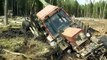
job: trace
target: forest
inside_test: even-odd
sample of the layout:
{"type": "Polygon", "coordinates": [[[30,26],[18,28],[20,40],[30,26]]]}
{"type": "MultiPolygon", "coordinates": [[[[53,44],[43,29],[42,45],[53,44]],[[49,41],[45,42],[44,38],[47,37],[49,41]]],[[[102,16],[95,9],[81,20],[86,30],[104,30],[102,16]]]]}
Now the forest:
{"type": "MultiPolygon", "coordinates": [[[[67,1],[63,0],[46,0],[46,3],[62,7],[64,10],[68,12],[70,16],[75,15],[77,17],[83,17],[98,18],[107,18],[107,1],[101,0],[99,2],[95,2],[95,0],[91,1],[93,0],[87,0],[88,2],[88,4],[84,4],[84,5],[79,4],[77,0],[65,0],[67,1]]],[[[33,6],[31,5],[35,4],[34,9],[35,7],[35,12],[37,12],[41,10],[44,6],[44,3],[40,1],[45,1],[43,0],[7,0],[8,1],[7,5],[8,3],[8,11],[11,10],[13,14],[13,16],[29,16],[30,12],[31,11],[33,6]]],[[[5,0],[0,0],[0,15],[4,15],[4,2],[5,0]]]]}
{"type": "Polygon", "coordinates": [[[107,0],[0,0],[0,60],[107,60],[107,0]],[[84,4],[80,4],[80,1],[85,1],[85,3],[84,4]]]}

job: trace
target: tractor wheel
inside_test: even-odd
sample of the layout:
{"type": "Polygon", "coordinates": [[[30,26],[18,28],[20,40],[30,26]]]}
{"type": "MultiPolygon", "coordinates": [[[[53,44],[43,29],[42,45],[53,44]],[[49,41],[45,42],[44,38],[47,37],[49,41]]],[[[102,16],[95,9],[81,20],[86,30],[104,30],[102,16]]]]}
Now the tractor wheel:
{"type": "Polygon", "coordinates": [[[104,48],[106,48],[107,50],[107,36],[102,36],[100,39],[99,43],[103,43],[104,48]]]}

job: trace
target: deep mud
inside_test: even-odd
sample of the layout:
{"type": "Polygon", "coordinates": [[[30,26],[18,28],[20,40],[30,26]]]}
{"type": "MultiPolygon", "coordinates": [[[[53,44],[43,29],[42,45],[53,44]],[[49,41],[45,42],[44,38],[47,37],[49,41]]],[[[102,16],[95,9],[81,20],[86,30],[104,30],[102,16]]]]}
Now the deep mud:
{"type": "Polygon", "coordinates": [[[22,29],[10,29],[6,31],[2,31],[0,34],[0,60],[28,60],[43,59],[47,59],[47,56],[46,56],[49,51],[50,47],[51,46],[49,46],[45,43],[42,42],[38,40],[33,40],[33,36],[31,32],[29,31],[25,34],[20,30],[22,29]],[[10,51],[10,52],[3,51],[3,49],[6,49],[10,51]],[[17,55],[18,52],[18,54],[20,53],[23,55],[17,55]],[[16,54],[13,54],[14,53],[16,54]],[[24,56],[25,55],[27,56],[24,56]]]}
{"type": "Polygon", "coordinates": [[[0,33],[0,39],[3,38],[10,38],[19,37],[23,37],[27,36],[27,38],[32,37],[33,37],[32,33],[31,32],[27,32],[26,35],[23,33],[21,29],[10,29],[6,31],[2,31],[2,33],[0,33]]]}

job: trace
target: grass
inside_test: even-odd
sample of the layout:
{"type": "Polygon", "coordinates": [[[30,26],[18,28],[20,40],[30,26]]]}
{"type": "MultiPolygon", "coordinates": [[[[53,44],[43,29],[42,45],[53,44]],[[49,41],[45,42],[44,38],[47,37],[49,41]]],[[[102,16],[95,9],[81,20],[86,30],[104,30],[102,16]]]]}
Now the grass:
{"type": "Polygon", "coordinates": [[[23,44],[24,39],[20,37],[18,37],[9,39],[8,38],[4,39],[0,39],[0,45],[7,49],[12,50],[12,51],[17,47],[23,44]]]}
{"type": "MultiPolygon", "coordinates": [[[[30,37],[27,44],[27,45],[22,44],[24,43],[24,38],[22,37],[16,37],[14,38],[6,38],[0,39],[0,45],[1,45],[6,49],[10,50],[11,51],[15,51],[15,49],[17,49],[21,50],[17,53],[22,53],[34,59],[38,57],[39,58],[44,57],[42,56],[46,56],[44,55],[50,51],[50,46],[47,44],[43,42],[37,40],[33,40],[31,39],[30,41],[30,37]]],[[[4,57],[7,59],[12,59],[9,57],[13,57],[17,55],[7,54],[5,52],[4,57]],[[6,58],[5,56],[6,54],[6,58]]],[[[19,59],[17,56],[16,58],[12,58],[15,59],[19,59]]],[[[23,59],[22,58],[22,60],[23,60],[23,59]]]]}

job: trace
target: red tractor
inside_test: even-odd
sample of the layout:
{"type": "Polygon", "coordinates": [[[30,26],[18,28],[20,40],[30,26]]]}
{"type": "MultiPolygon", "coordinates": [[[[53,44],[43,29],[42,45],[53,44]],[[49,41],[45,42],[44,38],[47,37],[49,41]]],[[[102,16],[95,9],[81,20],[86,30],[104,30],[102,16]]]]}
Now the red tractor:
{"type": "Polygon", "coordinates": [[[106,48],[104,48],[103,43],[98,43],[100,39],[94,38],[96,39],[91,38],[92,35],[91,34],[89,30],[87,33],[87,29],[83,29],[85,28],[79,23],[75,22],[75,20],[73,21],[63,9],[56,6],[50,5],[47,6],[36,14],[36,15],[38,19],[29,20],[31,24],[30,29],[35,36],[37,37],[42,34],[46,36],[48,44],[53,47],[56,52],[55,52],[57,56],[60,56],[64,53],[62,52],[66,52],[69,56],[73,57],[71,55],[76,55],[74,56],[82,59],[92,60],[93,59],[99,59],[97,60],[101,59],[102,54],[104,57],[106,50],[106,48]]]}

